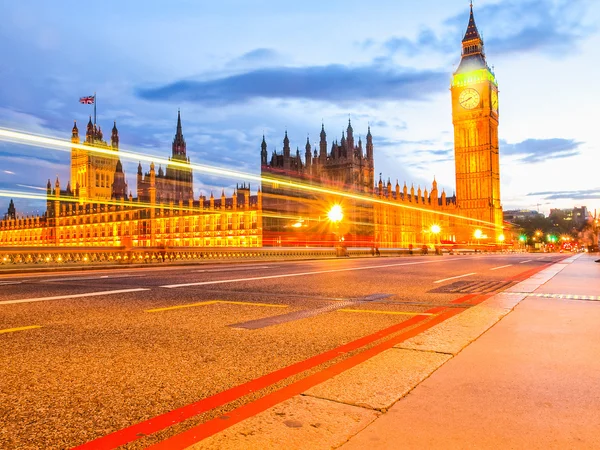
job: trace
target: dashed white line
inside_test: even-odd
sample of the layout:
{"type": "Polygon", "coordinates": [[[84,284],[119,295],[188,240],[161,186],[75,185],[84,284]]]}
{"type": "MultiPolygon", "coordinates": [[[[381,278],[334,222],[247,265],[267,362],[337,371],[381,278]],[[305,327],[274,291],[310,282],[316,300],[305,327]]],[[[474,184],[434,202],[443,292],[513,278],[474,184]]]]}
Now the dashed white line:
{"type": "Polygon", "coordinates": [[[401,263],[382,265],[347,268],[343,269],[335,269],[319,271],[286,274],[266,276],[235,279],[220,280],[200,282],[189,283],[169,285],[164,285],[159,287],[166,288],[173,288],[209,285],[230,283],[254,281],[260,280],[302,276],[341,272],[364,270],[403,266],[435,263],[443,261],[441,260],[434,260],[432,261],[424,261],[408,263],[401,263]]]}
{"type": "Polygon", "coordinates": [[[232,268],[216,269],[212,269],[194,270],[194,272],[201,273],[217,273],[221,272],[240,271],[245,271],[257,269],[263,269],[272,267],[270,266],[251,266],[253,267],[232,268]]]}
{"type": "Polygon", "coordinates": [[[53,282],[76,281],[100,280],[112,279],[125,278],[139,277],[143,277],[147,275],[144,274],[130,274],[126,275],[117,275],[111,276],[107,275],[94,277],[74,277],[66,278],[44,279],[38,281],[42,283],[47,282],[53,282]]]}
{"type": "Polygon", "coordinates": [[[465,274],[448,278],[443,279],[432,282],[435,284],[440,283],[451,280],[465,277],[477,274],[475,273],[467,273],[469,274],[465,274]]]}
{"type": "Polygon", "coordinates": [[[499,266],[499,267],[492,268],[489,270],[497,270],[505,268],[512,266],[512,264],[508,264],[510,265],[499,266]]]}
{"type": "Polygon", "coordinates": [[[20,281],[14,281],[12,282],[0,282],[0,285],[11,285],[22,284],[22,282],[20,281]]]}
{"type": "Polygon", "coordinates": [[[521,261],[520,264],[522,264],[527,263],[533,261],[531,260],[524,260],[526,261],[521,261]]]}
{"type": "Polygon", "coordinates": [[[151,290],[147,288],[136,288],[134,289],[115,290],[109,291],[103,291],[87,293],[66,295],[60,296],[44,297],[14,300],[0,301],[0,305],[12,304],[25,303],[55,300],[77,298],[97,296],[110,295],[144,291],[151,290]]]}

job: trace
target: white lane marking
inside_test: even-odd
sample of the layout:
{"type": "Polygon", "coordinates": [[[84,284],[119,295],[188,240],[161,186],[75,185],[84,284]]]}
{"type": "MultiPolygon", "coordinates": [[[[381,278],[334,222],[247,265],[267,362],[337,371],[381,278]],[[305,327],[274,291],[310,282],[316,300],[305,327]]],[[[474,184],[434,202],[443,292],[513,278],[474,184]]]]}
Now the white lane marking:
{"type": "Polygon", "coordinates": [[[192,272],[203,273],[210,273],[214,272],[216,273],[220,272],[241,271],[253,270],[256,269],[269,268],[272,266],[253,266],[251,267],[235,268],[217,269],[213,269],[195,270],[192,272]]]}
{"type": "Polygon", "coordinates": [[[97,296],[108,295],[120,294],[134,292],[144,291],[151,290],[148,288],[137,288],[133,289],[115,290],[110,291],[90,292],[92,293],[75,294],[59,296],[47,297],[34,298],[14,300],[0,301],[0,305],[24,303],[54,300],[76,298],[97,296]]]}
{"type": "Polygon", "coordinates": [[[20,281],[13,281],[11,282],[0,282],[0,285],[9,285],[22,284],[22,282],[20,281]]]}
{"type": "Polygon", "coordinates": [[[501,266],[489,269],[492,270],[497,270],[508,267],[512,266],[512,264],[508,264],[508,265],[501,266]]]}
{"type": "Polygon", "coordinates": [[[500,292],[500,294],[511,295],[523,295],[531,297],[548,298],[568,299],[579,300],[587,300],[600,301],[600,296],[586,295],[559,294],[537,293],[510,292],[500,292]]]}
{"type": "Polygon", "coordinates": [[[143,277],[147,275],[141,274],[133,274],[131,275],[120,275],[110,276],[106,275],[97,277],[78,277],[62,278],[52,279],[40,280],[39,282],[53,282],[74,281],[83,281],[92,280],[111,279],[126,278],[139,277],[143,277]]]}
{"type": "Polygon", "coordinates": [[[451,280],[465,277],[477,274],[475,273],[470,273],[462,275],[461,275],[443,279],[432,282],[435,284],[440,283],[451,280]]]}
{"type": "MultiPolygon", "coordinates": [[[[164,285],[159,287],[166,288],[173,288],[219,284],[254,281],[260,280],[312,275],[341,272],[374,269],[423,264],[427,264],[443,262],[442,260],[434,260],[432,261],[426,261],[407,263],[400,263],[383,265],[359,267],[308,272],[286,274],[267,276],[236,279],[221,280],[200,282],[169,285],[164,285]]],[[[461,261],[465,259],[456,259],[452,261],[461,261]]]]}
{"type": "Polygon", "coordinates": [[[521,261],[520,264],[522,264],[527,263],[533,261],[531,260],[527,260],[525,261],[521,261]]]}

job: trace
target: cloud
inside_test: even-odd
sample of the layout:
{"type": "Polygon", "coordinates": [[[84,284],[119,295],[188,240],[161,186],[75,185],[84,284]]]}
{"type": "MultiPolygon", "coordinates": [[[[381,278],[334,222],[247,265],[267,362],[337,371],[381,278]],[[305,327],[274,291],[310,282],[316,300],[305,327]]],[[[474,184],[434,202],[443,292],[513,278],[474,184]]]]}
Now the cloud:
{"type": "Polygon", "coordinates": [[[279,53],[274,50],[266,48],[258,48],[242,55],[235,61],[244,62],[253,62],[251,63],[269,61],[279,59],[279,53]]]}
{"type": "Polygon", "coordinates": [[[142,99],[154,101],[187,101],[212,106],[243,103],[256,99],[300,99],[331,102],[350,105],[360,101],[371,102],[386,100],[423,100],[435,93],[447,90],[448,73],[444,71],[406,69],[395,69],[376,64],[354,67],[334,64],[325,66],[291,67],[265,68],[205,81],[182,80],[156,88],[142,88],[137,90],[137,95],[142,99]]]}
{"type": "Polygon", "coordinates": [[[383,43],[384,49],[391,53],[401,53],[407,56],[415,56],[427,50],[443,53],[448,53],[453,54],[456,50],[456,37],[453,40],[449,39],[438,38],[434,31],[428,28],[424,28],[419,33],[416,39],[411,39],[404,37],[393,37],[383,43]]]}
{"type": "Polygon", "coordinates": [[[560,199],[579,200],[600,200],[600,187],[595,189],[580,190],[570,191],[553,191],[533,192],[526,195],[531,196],[542,197],[546,200],[556,200],[560,199]]]}
{"type": "Polygon", "coordinates": [[[551,139],[528,139],[519,143],[510,144],[502,140],[500,142],[500,151],[501,155],[514,155],[523,156],[518,161],[526,163],[535,163],[544,162],[553,159],[562,159],[578,155],[580,153],[577,149],[584,143],[569,139],[553,138],[551,139]]]}
{"type": "MultiPolygon", "coordinates": [[[[585,24],[587,9],[591,2],[587,0],[503,0],[502,2],[475,7],[475,19],[481,34],[492,29],[494,38],[484,39],[488,51],[494,55],[533,52],[540,52],[556,57],[566,57],[576,50],[580,42],[597,31],[597,27],[585,24]]],[[[391,54],[400,53],[409,57],[421,54],[425,51],[454,55],[456,51],[455,43],[463,36],[466,29],[468,16],[465,11],[444,21],[445,31],[439,32],[432,28],[423,27],[415,38],[393,37],[382,43],[382,49],[391,54]]],[[[363,48],[373,47],[373,43],[371,39],[362,44],[363,48]]]]}

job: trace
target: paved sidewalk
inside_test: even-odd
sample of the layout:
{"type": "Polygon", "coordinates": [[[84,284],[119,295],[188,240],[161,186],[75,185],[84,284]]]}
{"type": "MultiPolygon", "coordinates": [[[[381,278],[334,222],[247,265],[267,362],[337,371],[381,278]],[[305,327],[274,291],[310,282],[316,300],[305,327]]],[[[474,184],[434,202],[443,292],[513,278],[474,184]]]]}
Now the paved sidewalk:
{"type": "Polygon", "coordinates": [[[522,299],[524,293],[530,293],[504,318],[442,366],[387,411],[342,446],[342,450],[365,449],[447,449],[462,448],[485,449],[533,449],[538,448],[583,449],[600,448],[600,264],[596,263],[597,256],[578,254],[541,272],[498,297],[522,299]]]}

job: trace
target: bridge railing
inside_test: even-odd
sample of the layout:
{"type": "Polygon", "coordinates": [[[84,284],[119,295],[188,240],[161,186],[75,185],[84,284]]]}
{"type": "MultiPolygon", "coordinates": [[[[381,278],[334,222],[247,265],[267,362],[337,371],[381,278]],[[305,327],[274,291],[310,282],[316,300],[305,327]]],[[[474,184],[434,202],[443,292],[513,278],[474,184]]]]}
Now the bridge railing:
{"type": "MultiPolygon", "coordinates": [[[[0,248],[0,265],[30,264],[47,265],[119,263],[124,264],[138,264],[161,263],[207,260],[234,259],[289,258],[303,258],[336,257],[336,249],[332,247],[325,248],[297,247],[283,248],[279,247],[267,248],[217,248],[183,247],[170,248],[156,247],[137,247],[133,248],[115,247],[35,247],[10,248],[0,248]]],[[[367,253],[358,250],[353,252],[353,256],[367,253]]]]}

